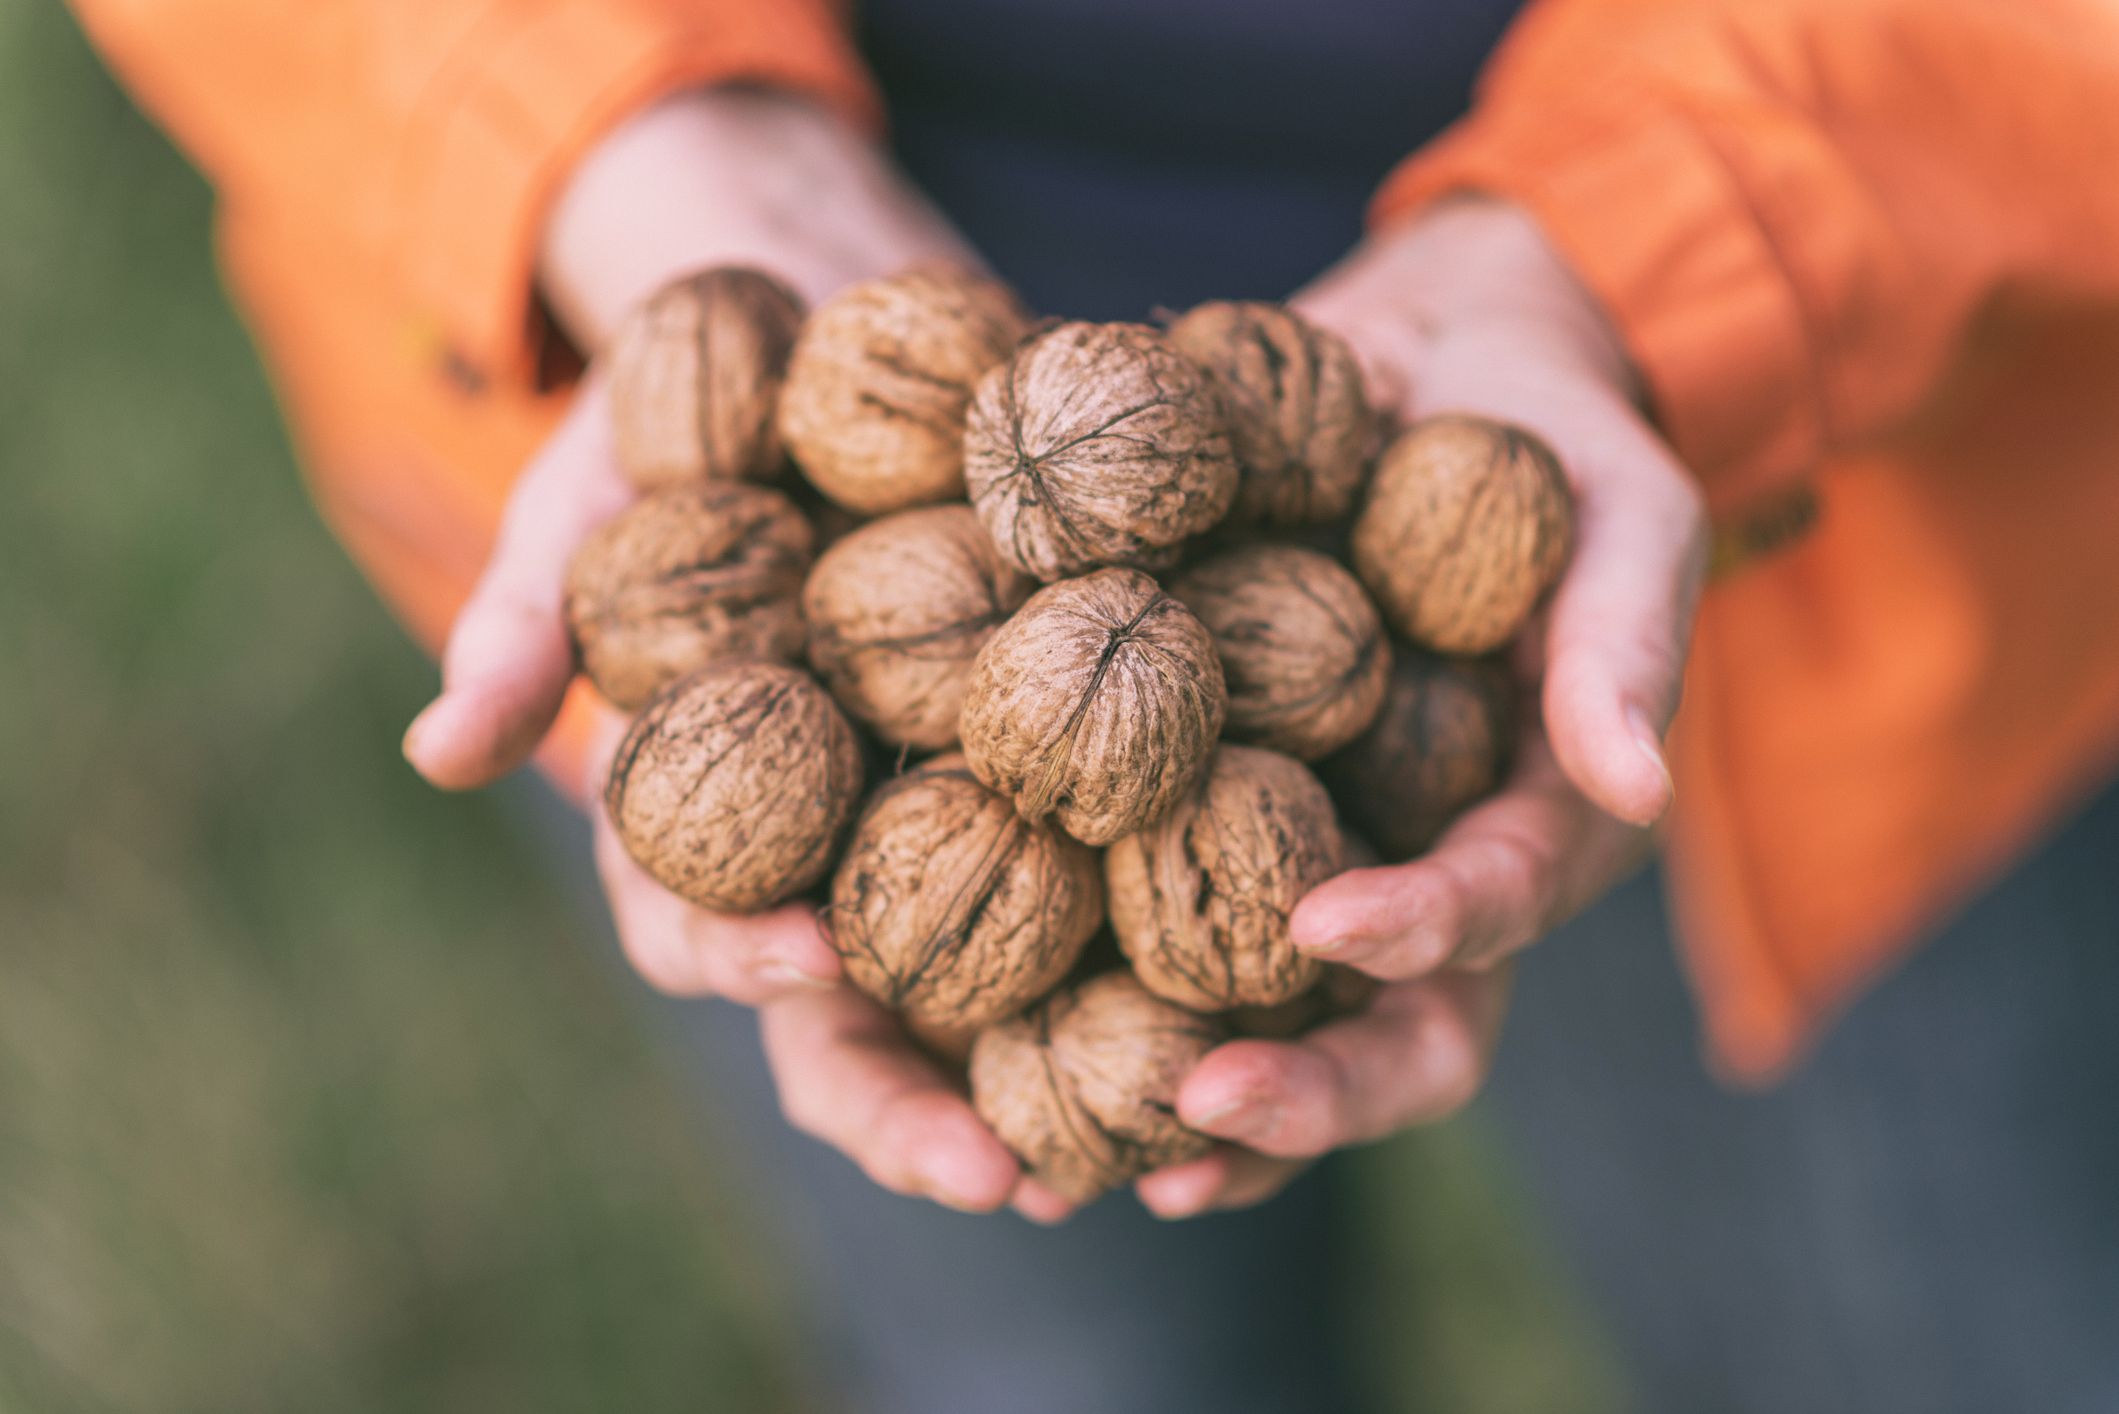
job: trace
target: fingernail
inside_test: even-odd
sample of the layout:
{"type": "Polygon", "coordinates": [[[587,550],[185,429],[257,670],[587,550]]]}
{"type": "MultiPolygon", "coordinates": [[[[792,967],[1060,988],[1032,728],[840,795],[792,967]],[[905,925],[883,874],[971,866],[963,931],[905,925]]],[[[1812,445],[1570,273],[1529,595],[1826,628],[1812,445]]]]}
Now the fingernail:
{"type": "Polygon", "coordinates": [[[413,719],[408,726],[401,741],[401,752],[406,759],[416,765],[424,746],[424,741],[436,705],[431,703],[413,719]]]}
{"type": "Polygon", "coordinates": [[[1665,755],[1660,735],[1645,710],[1636,705],[1628,708],[1627,715],[1628,725],[1639,747],[1661,777],[1664,785],[1666,802],[1674,797],[1674,782],[1665,755]]]}
{"type": "Polygon", "coordinates": [[[838,980],[835,976],[827,977],[805,971],[786,959],[773,959],[760,965],[759,974],[761,980],[778,987],[800,988],[817,991],[828,991],[837,986],[838,980]]]}
{"type": "Polygon", "coordinates": [[[1271,1129],[1276,1111],[1271,1103],[1258,1096],[1244,1096],[1229,1100],[1202,1113],[1198,1118],[1197,1127],[1223,1137],[1241,1138],[1262,1133],[1271,1129]]]}
{"type": "Polygon", "coordinates": [[[1293,939],[1293,944],[1298,951],[1311,955],[1341,960],[1364,951],[1364,945],[1369,940],[1355,935],[1340,935],[1314,941],[1293,939]]]}
{"type": "Polygon", "coordinates": [[[923,1189],[931,1199],[953,1210],[966,1213],[986,1213],[991,1205],[966,1192],[957,1181],[955,1176],[946,1171],[947,1165],[938,1159],[930,1159],[921,1164],[919,1171],[923,1189]]]}

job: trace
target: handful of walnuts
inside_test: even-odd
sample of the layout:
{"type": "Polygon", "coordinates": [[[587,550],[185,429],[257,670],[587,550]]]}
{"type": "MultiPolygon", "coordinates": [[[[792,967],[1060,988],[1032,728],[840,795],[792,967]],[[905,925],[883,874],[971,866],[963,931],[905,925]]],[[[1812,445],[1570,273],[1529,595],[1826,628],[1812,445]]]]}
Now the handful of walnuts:
{"type": "Polygon", "coordinates": [[[1422,421],[1378,452],[1380,422],[1345,344],[1278,305],[1215,302],[1176,318],[1166,334],[1144,324],[1031,323],[1009,291],[987,278],[927,269],[850,287],[808,315],[777,280],[735,268],[693,275],[648,300],[610,355],[621,469],[649,494],[580,548],[566,601],[581,664],[609,701],[639,713],[610,770],[605,807],[631,856],[668,888],[712,910],[757,911],[813,891],[849,982],[901,1016],[912,1035],[963,1058],[974,1107],[1045,1184],[1078,1202],[1210,1147],[1175,1118],[1175,1093],[1193,1064],[1230,1034],[1286,1035],[1366,1003],[1363,980],[1296,953],[1288,915],[1309,888],[1371,856],[1409,857],[1500,781],[1513,731],[1511,680],[1491,655],[1516,635],[1564,566],[1573,533],[1568,485],[1549,449],[1524,430],[1464,416],[1422,421]],[[813,559],[814,528],[773,482],[798,473],[858,524],[813,559]],[[868,763],[888,750],[899,766],[864,799],[868,763]]]}

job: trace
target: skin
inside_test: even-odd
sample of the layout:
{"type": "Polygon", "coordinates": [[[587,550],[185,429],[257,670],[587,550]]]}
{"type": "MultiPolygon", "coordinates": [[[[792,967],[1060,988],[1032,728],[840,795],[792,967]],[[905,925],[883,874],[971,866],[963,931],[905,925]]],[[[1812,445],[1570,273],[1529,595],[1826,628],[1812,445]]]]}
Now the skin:
{"type": "MultiPolygon", "coordinates": [[[[1290,1042],[1237,1041],[1216,1049],[1188,1077],[1179,1099],[1185,1122],[1227,1141],[1205,1158],[1143,1177],[1136,1189],[1151,1211],[1172,1218],[1259,1202],[1319,1155],[1449,1115],[1478,1092],[1505,1011],[1510,957],[1637,867],[1673,794],[1660,740],[1672,714],[1705,563],[1705,524],[1696,488],[1643,418],[1619,342],[1595,304],[1521,211],[1489,200],[1458,200],[1370,238],[1298,296],[1296,306],[1355,347],[1379,402],[1405,418],[1454,409],[1514,420],[1543,434],[1567,465],[1578,504],[1578,543],[1570,568],[1518,655],[1536,696],[1511,780],[1411,864],[1346,873],[1307,895],[1291,920],[1296,945],[1387,982],[1365,1010],[1290,1042]]],[[[587,157],[555,204],[540,268],[544,294],[583,349],[598,349],[629,307],[669,277],[708,264],[746,261],[780,273],[812,304],[846,283],[926,261],[978,266],[960,238],[867,141],[799,99],[731,89],[673,99],[624,125],[587,157]]],[[[974,1212],[1010,1206],[1037,1222],[1064,1220],[1070,1205],[1030,1180],[971,1110],[957,1081],[927,1060],[888,1013],[839,983],[838,963],[803,904],[744,919],[707,914],[664,892],[629,862],[598,812],[596,855],[626,955],[653,985],[677,995],[718,995],[757,1007],[784,1109],[795,1126],[843,1150],[882,1186],[974,1212]]],[[[560,605],[570,551],[632,496],[612,461],[604,390],[592,375],[564,422],[517,482],[488,570],[458,620],[444,656],[442,691],[406,733],[405,755],[436,786],[475,789],[522,764],[551,725],[573,671],[560,605]]],[[[623,724],[611,713],[592,769],[596,780],[623,724]]]]}

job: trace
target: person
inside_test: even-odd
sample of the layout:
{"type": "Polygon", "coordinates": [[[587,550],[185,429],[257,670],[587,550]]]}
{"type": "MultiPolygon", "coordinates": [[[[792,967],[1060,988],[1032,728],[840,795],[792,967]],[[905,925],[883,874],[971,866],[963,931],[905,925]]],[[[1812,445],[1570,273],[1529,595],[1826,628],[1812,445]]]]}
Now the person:
{"type": "MultiPolygon", "coordinates": [[[[1385,980],[1374,1004],[1300,1042],[1226,1045],[1186,1080],[1180,1114],[1228,1143],[1137,1185],[1145,1205],[1172,1219],[1260,1204],[1319,1156],[1454,1112],[1485,1082],[1516,956],[1539,937],[1498,1090],[1535,1181],[1653,1409],[2092,1410],[2119,1403],[2119,1249],[2118,1032],[2110,1024],[2119,802],[2099,789],[2119,752],[2119,409],[2119,45],[2119,12],[2085,0],[1536,0],[1308,0],[870,0],[856,25],[830,0],[399,0],[233,11],[214,0],[75,0],[90,35],[219,188],[221,257],[279,386],[326,517],[421,640],[444,648],[442,692],[406,735],[412,764],[448,789],[487,784],[532,756],[582,795],[614,722],[572,678],[558,589],[569,548],[621,505],[596,376],[575,376],[630,307],[669,276],[710,263],[760,264],[809,297],[920,261],[990,266],[1042,310],[1117,318],[1212,297],[1280,297],[1348,338],[1394,411],[1471,410],[1529,425],[1560,451],[1579,503],[1579,543],[1525,660],[1539,697],[1511,780],[1417,861],[1327,882],[1295,914],[1297,944],[1385,980]],[[1717,1072],[1761,1096],[1714,1091],[1690,1066],[1670,946],[1683,956],[1717,1072]],[[1637,876],[1660,822],[1665,862],[1637,876]]],[[[1247,1215],[1160,1228],[1109,1202],[1052,1231],[899,1204],[772,1137],[787,1201],[814,1203],[865,1408],[1352,1408],[1339,1372],[1330,1173],[1247,1215]]],[[[595,853],[625,956],[660,990],[752,1005],[784,1112],[884,1188],[972,1211],[1066,1218],[885,1016],[848,991],[805,909],[716,919],[654,888],[598,826],[595,853]]]]}

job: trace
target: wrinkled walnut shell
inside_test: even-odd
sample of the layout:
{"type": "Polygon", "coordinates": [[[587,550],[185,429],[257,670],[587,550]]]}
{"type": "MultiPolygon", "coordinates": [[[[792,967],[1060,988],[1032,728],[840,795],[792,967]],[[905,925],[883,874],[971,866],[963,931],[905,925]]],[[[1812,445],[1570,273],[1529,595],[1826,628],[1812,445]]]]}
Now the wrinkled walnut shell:
{"type": "Polygon", "coordinates": [[[970,1078],[974,1109],[1042,1184],[1074,1203],[1084,1203],[1147,1172],[1202,1156],[1213,1146],[1209,1138],[1183,1126],[1175,1117],[1176,1095],[1187,1073],[1226,1035],[1218,1023],[1154,998],[1127,972],[1097,976],[1026,1014],[982,1032],[971,1052],[970,1078]]]}
{"type": "Polygon", "coordinates": [[[860,795],[863,767],[857,735],[822,687],[799,668],[754,659],[713,665],[669,687],[643,710],[616,750],[605,789],[605,811],[629,854],[664,887],[703,907],[728,912],[754,912],[790,898],[821,879],[860,795]]]}
{"type": "Polygon", "coordinates": [[[1167,336],[1180,351],[1207,370],[1223,397],[1233,449],[1242,470],[1230,521],[1287,526],[1317,525],[1345,519],[1352,511],[1379,438],[1380,420],[1367,401],[1358,360],[1344,340],[1278,304],[1217,300],[1194,308],[1171,324],[1167,336]]]}
{"type": "Polygon", "coordinates": [[[1034,595],[981,649],[966,691],[959,731],[970,766],[983,782],[1013,799],[1026,819],[1053,817],[1076,839],[1096,846],[1143,828],[1167,813],[1203,766],[1221,730],[1227,693],[1211,639],[1194,615],[1138,571],[1111,569],[1047,587],[1034,595]]]}
{"type": "Polygon", "coordinates": [[[795,658],[806,637],[798,598],[810,558],[813,532],[788,499],[764,488],[731,482],[713,482],[649,495],[597,530],[577,550],[568,569],[563,607],[585,671],[608,701],[627,710],[636,709],[667,684],[713,661],[736,657],[795,658]]]}
{"type": "Polygon", "coordinates": [[[1173,580],[1170,592],[1192,609],[1213,636],[1230,695],[1225,728],[1228,736],[1311,762],[1345,745],[1372,721],[1382,702],[1389,672],[1390,650],[1382,621],[1359,582],[1342,565],[1316,552],[1284,545],[1256,544],[1225,551],[1173,580]]]}
{"type": "Polygon", "coordinates": [[[942,268],[922,268],[856,284],[818,305],[795,342],[779,404],[779,428],[784,444],[812,483],[833,500],[854,511],[871,515],[964,496],[963,426],[973,387],[983,374],[1007,358],[1028,325],[1025,314],[1007,288],[983,276],[942,268]]]}
{"type": "Polygon", "coordinates": [[[1063,323],[1030,340],[980,381],[969,410],[965,436],[965,475],[972,502],[1002,555],[1046,582],[1109,564],[1156,570],[1173,564],[1184,542],[1219,523],[1233,501],[1238,475],[1218,394],[1205,373],[1146,325],[1063,323]]]}
{"type": "Polygon", "coordinates": [[[773,277],[746,267],[724,267],[700,272],[665,285],[632,313],[613,338],[609,354],[611,412],[618,462],[629,479],[645,490],[709,479],[771,479],[781,468],[782,454],[775,428],[775,403],[802,313],[799,297],[773,277]]]}
{"type": "Polygon", "coordinates": [[[960,505],[909,510],[868,524],[836,543],[820,557],[802,593],[810,662],[846,710],[890,744],[937,750],[955,741],[963,697],[977,654],[991,635],[1025,600],[1035,583],[1000,559],[970,509],[960,505]]]}
{"type": "Polygon", "coordinates": [[[1112,924],[1120,945],[1146,988],[1168,1000],[1198,1011],[1277,1005],[1301,995],[1318,981],[1322,964],[1292,947],[1288,916],[1305,892],[1341,871],[1344,849],[1329,796],[1306,767],[1286,755],[1225,744],[1199,782],[1158,825],[1113,844],[1104,859],[1112,924]]]}
{"type": "Polygon", "coordinates": [[[1505,665],[1494,659],[1452,660],[1401,643],[1383,707],[1369,730],[1320,766],[1320,772],[1350,824],[1371,840],[1384,860],[1397,863],[1424,852],[1455,817],[1498,787],[1506,771],[1515,733],[1514,682],[1505,665]]]}
{"type": "Polygon", "coordinates": [[[1559,462],[1543,441],[1520,427],[1454,414],[1417,422],[1385,451],[1354,529],[1350,547],[1355,568],[1394,627],[1428,648],[1452,654],[1480,654],[1502,646],[1517,633],[1565,565],[1572,542],[1572,499],[1559,462]]]}
{"type": "Polygon", "coordinates": [[[929,1035],[982,1027],[1012,1014],[1047,994],[1066,974],[1104,917],[1101,877],[1094,852],[1045,825],[1028,821],[973,776],[959,754],[934,760],[882,786],[859,817],[834,877],[827,932],[851,982],[929,1035]]]}

